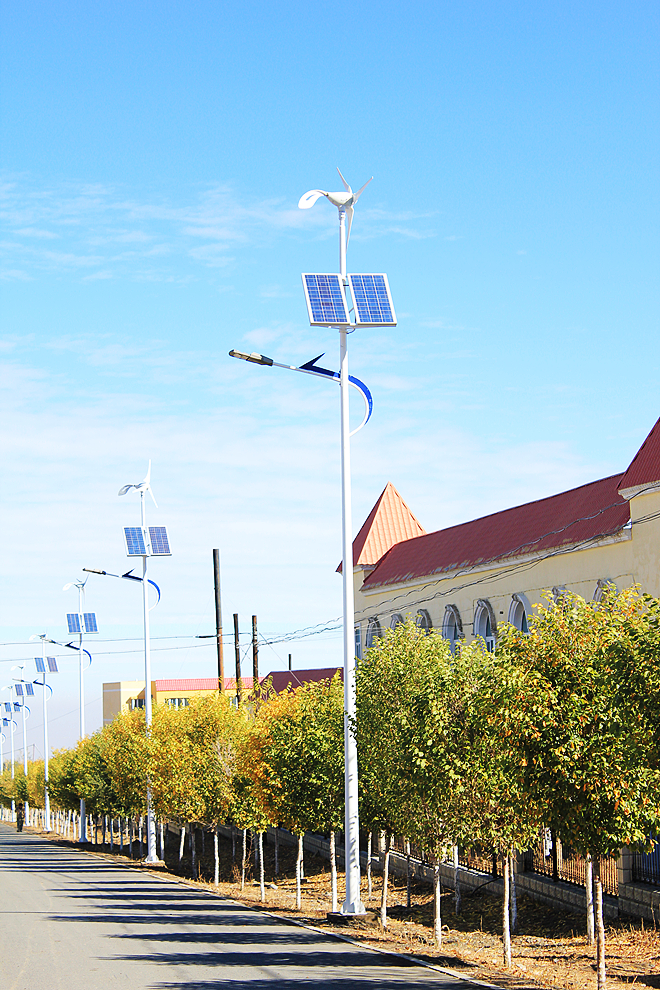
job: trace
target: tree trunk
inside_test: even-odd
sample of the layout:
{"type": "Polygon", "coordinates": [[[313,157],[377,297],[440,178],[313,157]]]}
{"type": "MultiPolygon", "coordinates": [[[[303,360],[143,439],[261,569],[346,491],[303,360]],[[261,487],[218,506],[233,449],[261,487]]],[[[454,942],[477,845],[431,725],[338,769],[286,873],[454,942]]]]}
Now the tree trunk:
{"type": "Polygon", "coordinates": [[[275,876],[279,876],[279,826],[276,825],[275,830],[274,855],[275,862],[274,864],[275,872],[275,876]]]}
{"type": "Polygon", "coordinates": [[[219,885],[219,835],[218,837],[219,827],[217,824],[214,833],[214,883],[216,887],[219,885]]]}
{"type": "Polygon", "coordinates": [[[245,884],[246,867],[247,847],[247,830],[243,828],[242,833],[242,861],[241,884],[241,890],[244,890],[245,884]]]}
{"type": "Polygon", "coordinates": [[[124,844],[123,840],[124,836],[124,820],[120,815],[119,822],[119,831],[120,849],[120,853],[123,854],[123,848],[124,844]]]}
{"type": "Polygon", "coordinates": [[[264,860],[263,853],[263,831],[259,831],[258,835],[259,857],[260,892],[261,902],[264,903],[266,899],[265,888],[264,860]]]}
{"type": "Polygon", "coordinates": [[[140,814],[138,822],[139,847],[140,853],[140,859],[142,860],[144,857],[143,827],[143,816],[140,814]]]}
{"type": "Polygon", "coordinates": [[[459,848],[457,844],[453,848],[454,876],[454,897],[455,915],[459,916],[461,912],[461,895],[459,873],[459,848]]]}
{"type": "Polygon", "coordinates": [[[105,846],[106,842],[107,815],[103,815],[102,836],[102,845],[105,846]]]}
{"type": "Polygon", "coordinates": [[[437,861],[434,866],[434,935],[436,947],[440,948],[442,944],[442,929],[441,906],[441,890],[440,865],[437,861]]]}
{"type": "Polygon", "coordinates": [[[510,853],[510,906],[511,932],[515,934],[518,926],[517,905],[517,896],[515,872],[514,866],[515,860],[515,851],[512,849],[510,853]]]}
{"type": "Polygon", "coordinates": [[[600,862],[598,858],[593,859],[594,871],[594,879],[595,901],[596,916],[595,920],[596,924],[596,952],[597,974],[597,990],[605,990],[606,984],[605,945],[605,933],[603,917],[603,903],[602,884],[600,876],[600,862]]]}
{"type": "Polygon", "coordinates": [[[184,853],[185,845],[185,841],[186,831],[184,825],[180,830],[179,858],[179,862],[181,864],[184,853]]]}
{"type": "Polygon", "coordinates": [[[380,917],[381,925],[384,929],[387,928],[387,901],[390,851],[391,843],[391,837],[388,833],[385,840],[385,848],[383,866],[382,891],[380,913],[380,917]]]}
{"type": "Polygon", "coordinates": [[[189,823],[189,838],[191,854],[191,873],[193,879],[197,879],[197,861],[196,838],[196,830],[192,823],[189,823]]]}
{"type": "Polygon", "coordinates": [[[406,907],[409,911],[411,907],[411,860],[410,841],[406,839],[406,907]]]}
{"type": "Polygon", "coordinates": [[[367,847],[367,874],[368,896],[368,900],[372,900],[372,851],[373,831],[370,830],[368,834],[367,847]]]}
{"type": "Polygon", "coordinates": [[[161,861],[165,861],[165,832],[163,820],[161,819],[159,823],[160,854],[161,861]]]}
{"type": "Polygon", "coordinates": [[[112,814],[110,817],[110,851],[112,854],[114,847],[114,820],[112,814]]]}
{"type": "Polygon", "coordinates": [[[595,941],[594,899],[593,874],[593,862],[590,854],[586,856],[585,869],[586,913],[587,945],[593,945],[595,941]]]}
{"type": "Polygon", "coordinates": [[[298,847],[296,865],[296,907],[299,911],[301,908],[301,885],[302,875],[303,853],[303,834],[299,834],[298,839],[298,847]]]}
{"type": "Polygon", "coordinates": [[[334,914],[338,911],[337,884],[336,844],[335,837],[335,832],[333,829],[330,833],[330,853],[331,875],[331,893],[332,905],[331,909],[334,914]]]}
{"type": "Polygon", "coordinates": [[[231,829],[232,843],[232,862],[235,862],[236,858],[236,830],[234,825],[232,821],[231,829]]]}
{"type": "Polygon", "coordinates": [[[129,854],[132,859],[133,853],[134,829],[134,820],[132,815],[129,822],[129,854]]]}
{"type": "Polygon", "coordinates": [[[504,857],[503,870],[503,946],[504,964],[505,968],[509,968],[512,962],[511,951],[510,920],[509,914],[510,908],[510,889],[509,885],[510,859],[507,851],[504,857]]]}

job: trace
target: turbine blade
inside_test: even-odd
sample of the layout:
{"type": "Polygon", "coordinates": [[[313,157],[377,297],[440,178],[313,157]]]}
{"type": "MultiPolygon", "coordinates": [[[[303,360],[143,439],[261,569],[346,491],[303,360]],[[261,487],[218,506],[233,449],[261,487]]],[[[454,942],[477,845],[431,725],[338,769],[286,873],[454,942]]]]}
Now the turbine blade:
{"type": "Polygon", "coordinates": [[[150,483],[151,465],[151,459],[149,459],[148,466],[148,470],[144,480],[143,480],[142,484],[147,486],[148,487],[150,483]]]}
{"type": "Polygon", "coordinates": [[[346,246],[348,246],[353,218],[354,211],[353,206],[349,206],[346,210],[347,218],[347,229],[346,246]]]}
{"type": "Polygon", "coordinates": [[[328,195],[325,191],[316,189],[307,192],[301,197],[298,204],[298,208],[303,209],[307,209],[311,208],[320,196],[328,195]]]}
{"type": "Polygon", "coordinates": [[[338,167],[337,166],[337,170],[346,191],[351,193],[352,195],[352,190],[350,186],[346,181],[338,167]]]}
{"type": "Polygon", "coordinates": [[[123,486],[119,491],[117,496],[121,496],[127,493],[131,488],[135,487],[134,485],[130,484],[123,486]]]}
{"type": "Polygon", "coordinates": [[[361,188],[354,196],[353,199],[353,203],[355,204],[362,193],[368,184],[372,181],[373,177],[373,175],[361,188]]]}
{"type": "Polygon", "coordinates": [[[158,509],[158,506],[150,486],[149,485],[147,490],[148,490],[154,504],[158,509]]]}

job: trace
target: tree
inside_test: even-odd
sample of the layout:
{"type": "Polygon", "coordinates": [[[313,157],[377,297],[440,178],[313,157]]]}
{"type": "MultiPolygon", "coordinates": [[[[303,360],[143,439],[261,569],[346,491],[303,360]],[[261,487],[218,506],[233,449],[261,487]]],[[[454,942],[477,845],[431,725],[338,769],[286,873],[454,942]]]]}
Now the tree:
{"type": "Polygon", "coordinates": [[[652,657],[656,644],[660,604],[631,588],[618,594],[612,588],[600,602],[588,602],[569,592],[556,601],[549,596],[532,620],[528,637],[509,628],[498,643],[498,654],[505,666],[523,676],[527,686],[515,696],[515,703],[500,712],[499,721],[524,770],[524,797],[567,844],[594,861],[597,921],[597,966],[599,990],[605,985],[605,953],[599,859],[616,854],[622,845],[646,845],[651,829],[660,817],[660,789],[657,729],[658,674],[652,657]]]}

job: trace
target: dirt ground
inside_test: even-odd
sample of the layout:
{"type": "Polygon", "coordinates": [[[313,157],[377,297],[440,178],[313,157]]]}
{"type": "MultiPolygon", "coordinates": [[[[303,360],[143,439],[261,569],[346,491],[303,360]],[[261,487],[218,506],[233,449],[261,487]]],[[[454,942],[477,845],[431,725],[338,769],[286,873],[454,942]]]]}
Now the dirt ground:
{"type": "MultiPolygon", "coordinates": [[[[518,898],[518,931],[513,936],[513,968],[505,970],[502,955],[500,897],[486,886],[473,894],[464,893],[460,917],[455,916],[453,890],[442,890],[443,946],[437,950],[433,941],[433,908],[431,887],[416,882],[412,886],[410,908],[406,907],[406,878],[390,878],[388,901],[388,928],[383,931],[377,919],[338,925],[328,922],[326,916],[331,907],[329,863],[306,853],[301,911],[295,908],[295,849],[280,845],[279,876],[274,873],[274,846],[266,844],[264,850],[266,901],[262,905],[253,852],[249,851],[249,866],[243,891],[240,878],[241,835],[237,837],[234,860],[231,841],[220,837],[220,880],[217,893],[282,917],[288,917],[386,951],[401,952],[468,977],[513,990],[539,987],[590,990],[596,986],[595,949],[586,945],[583,919],[539,904],[522,893],[518,898]]],[[[611,986],[631,985],[660,988],[660,930],[637,922],[619,922],[606,928],[607,974],[611,986]]],[[[187,838],[184,859],[178,863],[179,839],[171,832],[165,853],[168,872],[213,890],[213,836],[207,833],[203,845],[198,831],[200,880],[191,880],[191,865],[187,838]]],[[[363,900],[369,911],[379,912],[382,878],[374,873],[371,899],[367,898],[367,879],[363,877],[363,900]]],[[[93,853],[110,854],[107,845],[86,847],[93,853]]],[[[115,844],[113,855],[120,861],[139,863],[119,853],[115,844]]],[[[339,904],[343,900],[342,878],[339,874],[339,904]]],[[[67,841],[50,833],[52,841],[67,841]]]]}

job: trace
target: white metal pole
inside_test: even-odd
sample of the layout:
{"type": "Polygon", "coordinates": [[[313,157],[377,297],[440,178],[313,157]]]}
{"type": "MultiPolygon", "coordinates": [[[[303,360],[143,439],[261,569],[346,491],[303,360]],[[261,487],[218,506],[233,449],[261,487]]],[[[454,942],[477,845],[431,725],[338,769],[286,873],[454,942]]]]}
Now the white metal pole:
{"type": "MultiPolygon", "coordinates": [[[[15,778],[15,764],[14,734],[16,723],[13,716],[13,697],[10,705],[11,709],[10,728],[11,752],[11,775],[12,785],[15,778]]],[[[16,822],[16,807],[14,795],[12,793],[12,821],[16,822]]]]}
{"type": "Polygon", "coordinates": [[[42,639],[42,657],[44,670],[43,677],[43,715],[44,737],[44,832],[50,832],[50,811],[49,788],[49,753],[48,730],[47,707],[47,693],[48,689],[46,675],[45,640],[42,639]]]}
{"type": "MultiPolygon", "coordinates": [[[[147,569],[147,556],[145,553],[143,560],[142,590],[143,596],[144,636],[145,675],[145,727],[147,736],[149,735],[152,722],[151,677],[150,654],[150,632],[147,569]]],[[[159,862],[156,849],[156,832],[151,800],[151,792],[149,782],[147,782],[147,846],[148,850],[145,862],[150,863],[159,862]]],[[[144,531],[146,528],[146,522],[145,491],[141,491],[141,524],[144,531]]]]}
{"type": "MultiPolygon", "coordinates": [[[[79,624],[80,628],[79,637],[79,687],[80,703],[79,730],[80,740],[84,739],[85,735],[84,697],[83,630],[84,586],[85,585],[78,583],[79,601],[79,624]]],[[[82,844],[87,842],[86,814],[85,801],[81,797],[80,804],[80,836],[79,840],[82,844]]]]}
{"type": "MultiPolygon", "coordinates": [[[[26,787],[26,794],[27,792],[28,762],[26,725],[25,700],[25,694],[22,701],[22,718],[23,740],[23,764],[26,787]]],[[[27,796],[24,803],[25,822],[29,822],[29,802],[27,796]]]]}
{"type": "MultiPolygon", "coordinates": [[[[355,671],[354,600],[352,537],[349,400],[349,386],[347,328],[340,328],[341,453],[342,507],[342,564],[343,610],[344,703],[345,779],[345,853],[346,897],[341,909],[343,915],[365,914],[365,908],[360,896],[360,866],[357,747],[351,724],[356,708],[355,671]]],[[[346,280],[346,211],[339,209],[340,240],[340,271],[342,279],[346,280]]]]}

